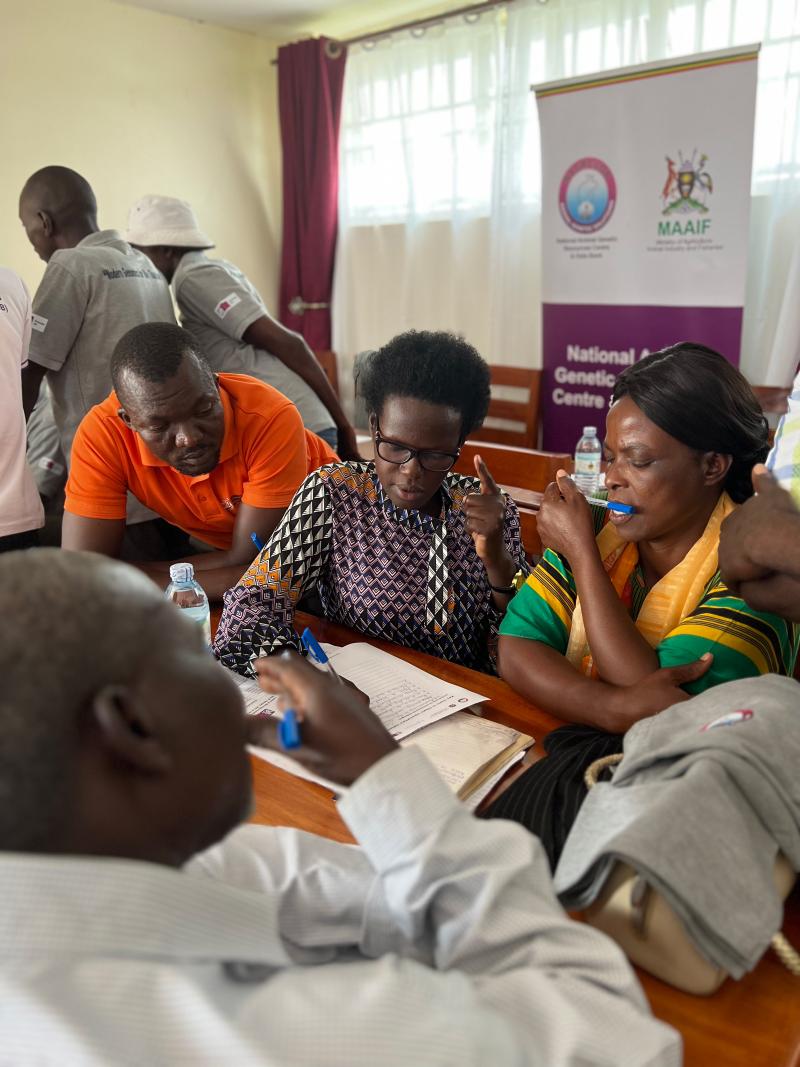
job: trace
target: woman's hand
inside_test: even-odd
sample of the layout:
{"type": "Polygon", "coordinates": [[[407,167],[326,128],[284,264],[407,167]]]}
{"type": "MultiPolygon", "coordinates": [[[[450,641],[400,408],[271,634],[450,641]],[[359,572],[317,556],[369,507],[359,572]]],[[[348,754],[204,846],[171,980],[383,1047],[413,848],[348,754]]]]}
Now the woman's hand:
{"type": "Polygon", "coordinates": [[[640,681],[632,685],[613,688],[608,699],[611,725],[605,727],[613,732],[623,733],[636,722],[654,715],[677,703],[691,699],[682,687],[702,677],[709,669],[713,661],[713,655],[709,651],[696,661],[672,667],[659,668],[640,681]]]}
{"type": "Polygon", "coordinates": [[[612,733],[623,733],[638,720],[652,716],[676,703],[690,699],[682,687],[706,675],[714,660],[710,652],[695,661],[677,666],[661,668],[651,669],[629,684],[618,684],[589,678],[574,668],[559,651],[538,641],[501,634],[498,645],[498,662],[501,677],[534,705],[566,722],[587,724],[612,733]]]}
{"type": "Polygon", "coordinates": [[[505,502],[502,493],[480,455],[475,455],[475,469],[480,482],[480,493],[469,493],[464,504],[467,531],[471,534],[477,554],[489,574],[507,572],[505,581],[492,581],[492,584],[510,584],[514,572],[512,559],[505,548],[503,536],[505,515],[505,502]]]}
{"type": "MultiPolygon", "coordinates": [[[[255,665],[259,683],[266,692],[281,693],[281,706],[294,708],[301,726],[301,746],[291,750],[291,756],[311,772],[343,785],[351,784],[375,763],[399,746],[370,708],[367,697],[354,687],[341,684],[326,673],[318,670],[292,652],[278,656],[260,658],[255,665]]],[[[247,717],[248,743],[282,752],[277,735],[278,719],[264,715],[247,717]]]]}
{"type": "Polygon", "coordinates": [[[596,545],[590,506],[566,471],[558,470],[556,481],[547,486],[537,518],[537,529],[543,545],[572,561],[578,559],[582,553],[589,551],[596,553],[596,545]]]}

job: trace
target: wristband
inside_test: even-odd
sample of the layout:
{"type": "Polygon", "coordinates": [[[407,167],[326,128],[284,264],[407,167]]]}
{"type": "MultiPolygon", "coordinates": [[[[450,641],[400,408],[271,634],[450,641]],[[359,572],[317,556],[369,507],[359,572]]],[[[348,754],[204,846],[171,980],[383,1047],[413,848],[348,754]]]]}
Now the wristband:
{"type": "Polygon", "coordinates": [[[490,583],[490,589],[495,593],[507,595],[512,595],[516,593],[525,582],[526,576],[524,572],[520,569],[515,574],[509,586],[495,586],[490,583]]]}

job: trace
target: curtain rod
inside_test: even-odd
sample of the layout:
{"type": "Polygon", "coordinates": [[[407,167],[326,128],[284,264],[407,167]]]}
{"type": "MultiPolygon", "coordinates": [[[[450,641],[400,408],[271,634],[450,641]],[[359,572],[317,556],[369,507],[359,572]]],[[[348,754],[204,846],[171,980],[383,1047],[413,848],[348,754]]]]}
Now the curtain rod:
{"type": "MultiPolygon", "coordinates": [[[[331,39],[331,44],[346,47],[368,41],[376,41],[396,33],[418,29],[425,29],[442,23],[460,16],[479,15],[498,6],[508,6],[514,0],[484,0],[484,2],[470,4],[453,10],[395,25],[382,30],[375,31],[340,40],[331,39]]],[[[277,65],[278,59],[271,60],[271,65],[277,65]]],[[[538,0],[543,4],[548,0],[538,0]]]]}

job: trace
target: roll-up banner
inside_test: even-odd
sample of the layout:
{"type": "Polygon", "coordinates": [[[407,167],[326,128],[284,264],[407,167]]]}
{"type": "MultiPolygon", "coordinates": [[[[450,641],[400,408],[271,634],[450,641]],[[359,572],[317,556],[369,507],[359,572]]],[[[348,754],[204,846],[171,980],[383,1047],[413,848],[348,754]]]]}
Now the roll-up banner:
{"type": "Polygon", "coordinates": [[[745,285],[758,45],[536,86],[542,149],[543,444],[546,449],[571,452],[585,425],[598,425],[601,436],[615,376],[653,350],[688,339],[717,349],[736,366],[739,360],[745,285]]]}

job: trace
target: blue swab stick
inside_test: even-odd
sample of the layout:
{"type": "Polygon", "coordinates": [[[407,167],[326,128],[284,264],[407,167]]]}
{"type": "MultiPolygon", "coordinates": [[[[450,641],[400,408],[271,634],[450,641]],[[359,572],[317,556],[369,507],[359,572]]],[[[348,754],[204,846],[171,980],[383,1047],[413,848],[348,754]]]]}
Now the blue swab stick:
{"type": "Polygon", "coordinates": [[[622,514],[632,514],[636,511],[634,506],[621,503],[593,497],[586,497],[588,503],[622,514]]]}

